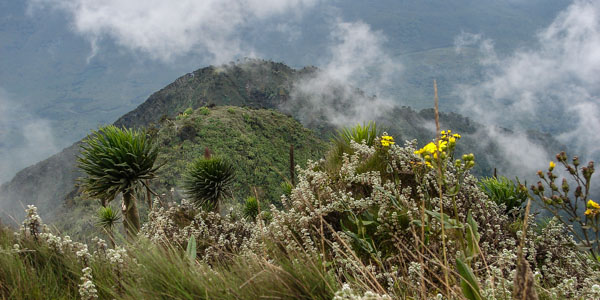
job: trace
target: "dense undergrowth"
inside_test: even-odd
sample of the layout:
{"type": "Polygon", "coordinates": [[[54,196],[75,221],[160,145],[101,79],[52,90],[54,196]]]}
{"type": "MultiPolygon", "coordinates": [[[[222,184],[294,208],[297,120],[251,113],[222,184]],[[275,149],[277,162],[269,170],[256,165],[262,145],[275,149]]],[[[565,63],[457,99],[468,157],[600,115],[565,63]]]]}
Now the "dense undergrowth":
{"type": "MultiPolygon", "coordinates": [[[[472,154],[459,155],[455,153],[461,135],[444,131],[441,136],[423,148],[416,147],[416,141],[407,142],[402,146],[394,143],[392,136],[378,132],[373,125],[342,131],[326,158],[296,168],[297,178],[292,189],[287,191],[278,185],[274,188],[283,189],[280,205],[271,205],[250,215],[237,205],[220,212],[206,211],[188,201],[169,204],[157,198],[136,239],[109,247],[106,242],[96,238],[89,246],[52,232],[42,224],[35,207],[28,207],[28,216],[17,234],[7,229],[0,229],[0,299],[596,299],[600,297],[600,266],[595,252],[567,233],[569,228],[561,219],[561,211],[569,207],[565,203],[586,203],[589,210],[580,216],[583,230],[597,230],[600,206],[576,188],[564,188],[559,197],[553,162],[533,193],[558,212],[555,218],[545,223],[537,223],[529,210],[532,198],[523,186],[506,179],[487,179],[481,182],[469,173],[475,162],[472,154]]],[[[593,164],[581,170],[576,167],[571,172],[563,155],[558,156],[570,174],[583,174],[573,185],[589,187],[593,164]]],[[[597,245],[598,240],[587,238],[588,245],[597,245]]]]}

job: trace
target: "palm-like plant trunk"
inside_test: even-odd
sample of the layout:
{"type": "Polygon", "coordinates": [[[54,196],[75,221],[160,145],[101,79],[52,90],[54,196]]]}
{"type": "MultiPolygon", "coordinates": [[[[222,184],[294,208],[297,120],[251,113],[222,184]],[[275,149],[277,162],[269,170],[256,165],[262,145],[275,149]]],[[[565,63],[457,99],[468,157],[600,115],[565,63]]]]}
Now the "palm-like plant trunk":
{"type": "Polygon", "coordinates": [[[152,210],[152,205],[153,205],[151,197],[151,192],[149,186],[149,180],[146,179],[145,181],[146,191],[146,198],[149,210],[152,210]]]}
{"type": "Polygon", "coordinates": [[[139,214],[136,201],[134,197],[132,192],[124,192],[123,197],[122,214],[124,217],[124,228],[126,232],[128,237],[132,240],[137,234],[140,228],[140,221],[139,214]]]}
{"type": "Polygon", "coordinates": [[[112,226],[111,228],[104,228],[105,232],[107,235],[109,239],[109,241],[113,249],[116,249],[116,244],[113,231],[113,230],[112,226]]]}

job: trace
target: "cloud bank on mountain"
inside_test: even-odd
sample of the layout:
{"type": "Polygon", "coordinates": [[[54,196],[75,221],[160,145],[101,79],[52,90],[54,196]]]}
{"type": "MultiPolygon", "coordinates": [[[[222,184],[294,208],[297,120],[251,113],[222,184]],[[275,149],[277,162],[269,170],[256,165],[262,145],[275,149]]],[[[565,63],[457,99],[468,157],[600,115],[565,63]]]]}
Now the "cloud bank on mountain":
{"type": "Polygon", "coordinates": [[[392,80],[402,69],[401,64],[390,55],[385,46],[387,39],[382,32],[372,30],[368,24],[361,22],[345,22],[338,19],[332,26],[328,48],[321,62],[321,67],[313,75],[297,82],[294,86],[290,102],[285,104],[284,110],[292,106],[298,106],[294,110],[299,110],[300,119],[304,121],[316,115],[322,115],[330,123],[337,126],[347,126],[371,120],[377,120],[380,115],[395,105],[391,97],[386,96],[384,91],[392,84],[392,80]],[[357,87],[367,93],[356,93],[357,87]],[[309,102],[306,106],[304,101],[309,102]]]}
{"type": "MultiPolygon", "coordinates": [[[[592,159],[600,157],[600,81],[600,19],[600,1],[578,0],[561,12],[549,26],[538,32],[534,46],[518,49],[507,55],[500,55],[494,51],[493,41],[482,36],[465,33],[457,37],[455,45],[458,51],[466,47],[478,47],[483,55],[480,62],[485,75],[479,83],[458,86],[455,91],[462,100],[461,111],[465,114],[485,123],[521,130],[527,128],[535,128],[555,135],[572,150],[583,156],[592,159]]],[[[515,151],[515,149],[530,149],[531,144],[525,139],[518,144],[508,143],[505,150],[518,160],[525,161],[524,156],[518,154],[532,151],[515,151]]],[[[527,157],[548,155],[539,150],[539,153],[528,153],[527,157]]]]}
{"type": "Polygon", "coordinates": [[[56,140],[52,131],[52,127],[49,121],[32,114],[9,94],[5,90],[0,87],[0,143],[3,145],[0,148],[0,183],[7,181],[20,169],[25,165],[30,165],[39,161],[59,151],[59,149],[56,145],[56,140]]]}

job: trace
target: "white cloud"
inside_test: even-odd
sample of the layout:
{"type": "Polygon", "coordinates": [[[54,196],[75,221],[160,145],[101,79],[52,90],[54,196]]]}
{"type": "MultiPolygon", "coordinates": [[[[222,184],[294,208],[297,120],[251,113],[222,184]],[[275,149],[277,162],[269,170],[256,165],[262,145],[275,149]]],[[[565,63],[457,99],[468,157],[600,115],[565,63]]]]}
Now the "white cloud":
{"type": "Polygon", "coordinates": [[[106,0],[102,1],[92,0],[30,0],[30,12],[35,13],[41,10],[54,9],[66,12],[72,20],[73,30],[90,40],[92,46],[96,47],[101,39],[112,39],[119,45],[132,51],[146,53],[152,58],[167,61],[190,54],[209,54],[209,60],[215,63],[225,62],[239,55],[251,56],[253,51],[241,42],[240,29],[252,25],[252,22],[284,14],[298,14],[315,5],[319,0],[182,0],[175,1],[155,0],[106,0]]]}
{"type": "Polygon", "coordinates": [[[55,142],[50,122],[32,115],[23,107],[13,100],[7,92],[0,87],[0,183],[10,180],[17,171],[23,168],[46,158],[59,150],[55,142]]]}
{"type": "MultiPolygon", "coordinates": [[[[485,75],[480,83],[458,87],[457,92],[463,100],[462,112],[485,123],[511,127],[518,129],[531,127],[555,134],[560,140],[582,155],[592,158],[600,156],[600,78],[600,6],[600,2],[596,1],[580,0],[575,2],[557,16],[552,24],[538,33],[535,46],[517,50],[509,55],[503,56],[494,52],[493,43],[479,35],[463,34],[456,39],[457,50],[469,45],[478,45],[483,55],[481,63],[485,75]]],[[[514,146],[522,149],[524,145],[506,145],[507,149],[514,146]]],[[[532,153],[527,153],[527,159],[531,158],[532,153]]]]}
{"type": "Polygon", "coordinates": [[[332,124],[340,126],[349,125],[376,119],[386,110],[393,106],[393,101],[383,96],[383,92],[391,83],[392,75],[401,70],[401,65],[387,53],[384,46],[386,39],[383,34],[372,30],[369,25],[362,22],[344,22],[339,20],[332,25],[330,40],[331,43],[319,70],[314,75],[295,84],[291,99],[284,109],[292,109],[299,110],[300,119],[306,123],[320,114],[326,117],[332,124]],[[358,94],[356,88],[359,88],[369,94],[358,94]],[[369,95],[379,95],[378,99],[369,95]],[[309,101],[307,105],[302,101],[309,101]]]}

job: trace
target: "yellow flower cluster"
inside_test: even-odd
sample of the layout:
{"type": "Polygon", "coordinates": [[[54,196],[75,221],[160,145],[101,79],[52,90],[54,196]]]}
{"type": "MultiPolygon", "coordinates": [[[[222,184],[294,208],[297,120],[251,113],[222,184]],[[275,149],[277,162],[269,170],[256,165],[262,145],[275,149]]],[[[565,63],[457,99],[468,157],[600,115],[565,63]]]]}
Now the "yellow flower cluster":
{"type": "Polygon", "coordinates": [[[382,146],[387,147],[391,145],[395,144],[393,137],[388,135],[384,131],[384,135],[381,138],[381,142],[382,146]]]}
{"type": "Polygon", "coordinates": [[[553,171],[553,170],[556,166],[556,164],[552,161],[550,161],[549,166],[549,171],[553,171]]]}
{"type": "Polygon", "coordinates": [[[588,216],[594,216],[599,213],[600,213],[600,205],[592,200],[589,200],[587,203],[587,209],[584,214],[588,216]]]}
{"type": "Polygon", "coordinates": [[[431,142],[424,147],[414,152],[416,154],[423,156],[428,154],[431,155],[436,155],[436,159],[437,158],[437,154],[438,152],[442,152],[446,150],[448,142],[447,141],[439,140],[437,144],[433,142],[431,142]]]}
{"type": "Polygon", "coordinates": [[[453,148],[456,143],[456,141],[460,139],[461,138],[460,134],[452,134],[452,131],[450,130],[446,130],[448,131],[441,131],[440,134],[440,140],[446,141],[448,142],[450,147],[453,148]]]}
{"type": "Polygon", "coordinates": [[[433,169],[432,160],[437,160],[439,155],[441,159],[445,159],[451,156],[455,146],[457,140],[462,137],[458,134],[453,134],[451,130],[445,130],[440,132],[440,139],[436,142],[431,142],[422,148],[414,152],[416,154],[422,157],[426,165],[433,169]]]}

